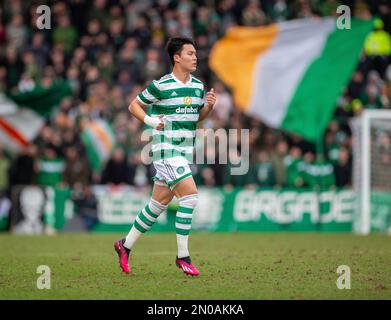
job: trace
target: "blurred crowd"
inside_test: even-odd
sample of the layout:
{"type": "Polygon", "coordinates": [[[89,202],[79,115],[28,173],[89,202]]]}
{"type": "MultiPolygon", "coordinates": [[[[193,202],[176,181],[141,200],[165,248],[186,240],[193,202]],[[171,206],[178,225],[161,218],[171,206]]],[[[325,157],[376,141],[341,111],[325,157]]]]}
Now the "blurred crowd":
{"type": "MultiPolygon", "coordinates": [[[[51,30],[37,29],[37,6],[44,2],[14,0],[0,2],[0,91],[29,92],[39,85],[47,87],[58,79],[67,81],[75,94],[64,98],[57,109],[50,115],[36,140],[18,154],[12,154],[0,148],[0,191],[17,184],[33,184],[78,187],[94,184],[127,184],[143,187],[149,186],[154,172],[153,166],[142,164],[140,152],[145,143],[141,142],[141,134],[145,127],[127,111],[128,104],[150,81],[170,72],[170,61],[163,48],[168,37],[178,35],[193,37],[197,43],[198,69],[194,75],[205,82],[207,88],[215,88],[218,102],[209,118],[199,124],[199,128],[250,128],[250,169],[246,175],[238,176],[231,175],[229,170],[233,165],[208,164],[194,165],[194,176],[198,185],[216,186],[275,187],[350,187],[352,180],[352,142],[349,119],[367,108],[390,108],[391,88],[390,48],[391,8],[389,1],[344,1],[350,8],[353,16],[364,18],[378,17],[373,32],[368,36],[360,62],[348,86],[338,101],[335,114],[326,131],[323,144],[316,146],[296,136],[266,127],[262,122],[244,114],[235,107],[231,93],[208,68],[208,57],[212,46],[232,25],[260,26],[275,22],[299,18],[337,15],[336,8],[343,2],[336,0],[209,0],[201,1],[135,0],[91,0],[45,1],[51,8],[51,30]],[[114,128],[117,143],[112,155],[101,171],[93,172],[86,156],[85,148],[81,140],[79,119],[83,116],[93,119],[101,118],[110,122],[114,128]]],[[[382,140],[390,150],[389,137],[382,140]]]]}

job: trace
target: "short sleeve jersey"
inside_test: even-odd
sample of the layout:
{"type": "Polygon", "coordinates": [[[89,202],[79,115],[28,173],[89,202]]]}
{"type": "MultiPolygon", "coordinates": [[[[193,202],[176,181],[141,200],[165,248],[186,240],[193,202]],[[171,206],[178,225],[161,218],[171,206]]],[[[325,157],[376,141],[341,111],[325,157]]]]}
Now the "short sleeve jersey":
{"type": "Polygon", "coordinates": [[[158,80],[153,80],[144,91],[139,94],[137,98],[140,102],[146,105],[152,106],[150,116],[164,115],[165,128],[161,131],[153,129],[152,134],[153,138],[152,143],[152,147],[153,161],[157,160],[180,156],[192,159],[197,123],[199,118],[199,114],[204,104],[205,100],[204,86],[202,82],[191,75],[189,80],[186,84],[180,81],[171,73],[164,76],[158,80]]]}

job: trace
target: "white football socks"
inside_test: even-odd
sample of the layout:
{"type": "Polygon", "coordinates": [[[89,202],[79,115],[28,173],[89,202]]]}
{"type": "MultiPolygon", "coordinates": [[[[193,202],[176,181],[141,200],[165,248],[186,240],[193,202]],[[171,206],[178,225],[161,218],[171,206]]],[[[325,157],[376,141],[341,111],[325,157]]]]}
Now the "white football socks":
{"type": "Polygon", "coordinates": [[[168,205],[164,205],[155,200],[152,197],[150,201],[138,215],[135,220],[133,225],[125,240],[124,247],[131,249],[139,237],[144,233],[149,230],[156,221],[160,214],[164,212],[167,209],[168,205]]]}
{"type": "Polygon", "coordinates": [[[198,201],[198,194],[192,194],[190,195],[184,196],[178,199],[179,201],[179,205],[176,216],[176,224],[175,222],[177,240],[178,252],[178,258],[183,258],[189,256],[188,244],[188,240],[189,234],[191,228],[192,216],[193,211],[198,201]]]}

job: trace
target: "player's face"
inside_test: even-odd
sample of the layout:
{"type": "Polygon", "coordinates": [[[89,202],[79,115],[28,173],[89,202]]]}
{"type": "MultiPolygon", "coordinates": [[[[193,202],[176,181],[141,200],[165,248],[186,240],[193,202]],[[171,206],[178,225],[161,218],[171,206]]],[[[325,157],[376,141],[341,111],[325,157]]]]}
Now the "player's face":
{"type": "Polygon", "coordinates": [[[189,44],[184,44],[182,50],[178,60],[179,63],[183,69],[190,72],[194,72],[195,71],[197,66],[197,62],[196,51],[193,45],[189,44]]]}

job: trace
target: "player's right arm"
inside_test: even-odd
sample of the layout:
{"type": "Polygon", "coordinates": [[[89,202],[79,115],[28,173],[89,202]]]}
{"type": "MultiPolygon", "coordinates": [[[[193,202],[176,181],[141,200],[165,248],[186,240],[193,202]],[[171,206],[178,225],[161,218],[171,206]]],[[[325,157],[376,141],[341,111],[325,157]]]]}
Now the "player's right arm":
{"type": "Polygon", "coordinates": [[[148,125],[155,129],[160,130],[164,127],[164,122],[161,121],[162,115],[155,117],[149,117],[144,110],[145,107],[154,103],[158,102],[160,99],[160,93],[157,87],[157,83],[154,81],[152,81],[149,86],[134,99],[129,105],[128,109],[132,115],[136,117],[139,121],[143,122],[148,125]]]}
{"type": "Polygon", "coordinates": [[[161,130],[164,126],[164,123],[160,120],[163,116],[164,115],[160,115],[157,117],[149,117],[144,110],[145,105],[135,98],[131,103],[128,108],[128,109],[132,115],[136,117],[137,119],[146,124],[157,130],[161,130]]]}

